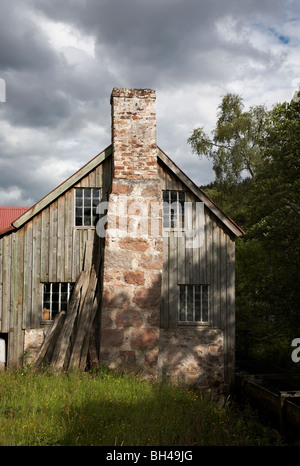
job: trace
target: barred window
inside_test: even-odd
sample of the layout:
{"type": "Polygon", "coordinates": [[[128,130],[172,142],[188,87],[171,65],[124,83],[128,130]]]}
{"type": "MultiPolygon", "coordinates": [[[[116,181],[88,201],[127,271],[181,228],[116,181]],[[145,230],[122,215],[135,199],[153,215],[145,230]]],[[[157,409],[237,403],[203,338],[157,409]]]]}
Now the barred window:
{"type": "Polygon", "coordinates": [[[43,320],[53,320],[59,312],[63,311],[67,311],[68,304],[70,299],[74,284],[72,283],[43,283],[43,320]]]}
{"type": "Polygon", "coordinates": [[[182,191],[163,191],[163,227],[173,229],[182,229],[184,225],[184,213],[185,193],[182,191]]]}
{"type": "Polygon", "coordinates": [[[209,323],[209,306],[208,285],[179,285],[179,292],[180,296],[179,303],[179,322],[190,322],[209,323]]]}
{"type": "Polygon", "coordinates": [[[96,226],[97,221],[99,216],[96,212],[96,208],[100,201],[101,193],[101,188],[75,188],[75,226],[92,227],[96,226]]]}

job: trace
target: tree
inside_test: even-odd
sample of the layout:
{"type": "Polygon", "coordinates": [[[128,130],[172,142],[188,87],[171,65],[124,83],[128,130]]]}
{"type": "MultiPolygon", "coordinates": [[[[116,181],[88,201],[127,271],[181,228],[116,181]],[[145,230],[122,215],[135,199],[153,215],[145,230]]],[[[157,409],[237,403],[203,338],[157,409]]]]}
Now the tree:
{"type": "MultiPolygon", "coordinates": [[[[300,370],[291,360],[291,341],[300,336],[299,302],[300,238],[300,99],[294,99],[290,102],[278,104],[271,110],[264,113],[260,128],[255,126],[258,119],[253,120],[252,135],[256,134],[254,149],[250,156],[257,154],[259,158],[250,177],[240,180],[236,177],[233,183],[231,158],[227,156],[222,182],[216,177],[216,182],[207,187],[201,187],[231,217],[242,227],[246,234],[243,238],[238,238],[236,244],[236,291],[237,349],[248,351],[248,355],[290,367],[294,370],[300,370]]],[[[227,121],[233,121],[233,115],[238,116],[240,123],[242,113],[238,113],[239,105],[231,105],[231,112],[227,112],[227,121]]],[[[225,120],[220,113],[217,127],[224,128],[225,120]]],[[[216,157],[219,148],[214,147],[216,157]]]]}
{"type": "Polygon", "coordinates": [[[221,182],[225,181],[230,184],[240,182],[243,176],[247,175],[252,178],[255,174],[258,167],[261,163],[260,144],[260,140],[264,133],[265,122],[268,114],[264,106],[259,105],[251,108],[247,111],[243,111],[244,107],[242,99],[239,95],[228,93],[223,98],[219,107],[218,118],[216,126],[212,133],[213,138],[209,138],[204,131],[204,126],[194,130],[188,141],[192,148],[192,152],[201,157],[205,156],[213,161],[213,168],[215,172],[217,182],[221,182]]]}

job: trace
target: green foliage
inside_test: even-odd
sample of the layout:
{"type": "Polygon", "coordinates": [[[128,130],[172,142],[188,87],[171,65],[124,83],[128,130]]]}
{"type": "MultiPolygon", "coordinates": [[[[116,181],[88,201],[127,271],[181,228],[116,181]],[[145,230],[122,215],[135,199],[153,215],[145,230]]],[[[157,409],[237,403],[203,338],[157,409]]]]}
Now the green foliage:
{"type": "Polygon", "coordinates": [[[261,159],[260,146],[259,142],[264,133],[265,122],[267,117],[267,112],[263,106],[251,107],[247,112],[243,110],[244,106],[241,97],[237,95],[228,93],[224,96],[219,107],[218,118],[216,127],[213,132],[212,139],[207,136],[202,127],[195,129],[187,142],[191,145],[192,151],[201,157],[206,156],[212,160],[217,183],[225,182],[229,184],[240,182],[245,173],[253,177],[261,163],[261,159]]]}
{"type": "MultiPolygon", "coordinates": [[[[253,176],[232,184],[232,177],[223,178],[220,184],[217,171],[215,183],[203,190],[232,218],[241,226],[247,234],[236,242],[236,277],[237,349],[261,359],[289,367],[296,371],[300,369],[291,360],[291,341],[300,336],[299,300],[299,277],[300,253],[299,249],[300,211],[300,102],[294,101],[277,105],[269,112],[264,111],[260,129],[257,128],[258,118],[252,118],[252,133],[257,135],[255,142],[252,146],[256,160],[258,152],[260,159],[256,166],[253,176]]],[[[238,120],[233,124],[240,125],[242,112],[241,107],[241,99],[236,99],[229,114],[231,119],[238,120]]],[[[224,129],[224,120],[222,112],[216,126],[224,129]]],[[[232,162],[227,157],[228,173],[232,171],[232,162]]]]}
{"type": "Polygon", "coordinates": [[[125,373],[114,373],[104,368],[88,373],[52,374],[48,371],[37,373],[29,367],[25,370],[0,372],[0,446],[170,446],[217,445],[264,445],[279,444],[281,440],[276,432],[261,425],[253,412],[247,412],[247,418],[235,406],[227,403],[224,407],[201,392],[185,389],[166,383],[152,383],[125,373]]]}

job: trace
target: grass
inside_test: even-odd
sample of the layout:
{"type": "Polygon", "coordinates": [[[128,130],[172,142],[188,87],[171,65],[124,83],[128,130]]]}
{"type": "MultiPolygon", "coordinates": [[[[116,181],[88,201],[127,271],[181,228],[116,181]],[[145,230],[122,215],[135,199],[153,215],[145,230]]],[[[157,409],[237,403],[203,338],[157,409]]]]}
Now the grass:
{"type": "Polygon", "coordinates": [[[166,383],[151,383],[127,373],[116,373],[100,367],[96,372],[53,374],[46,370],[37,373],[30,366],[19,370],[10,370],[0,373],[0,446],[171,446],[216,445],[220,446],[243,445],[262,445],[280,444],[280,438],[275,432],[261,425],[250,411],[242,413],[228,403],[222,406],[199,391],[188,390],[166,383]]]}

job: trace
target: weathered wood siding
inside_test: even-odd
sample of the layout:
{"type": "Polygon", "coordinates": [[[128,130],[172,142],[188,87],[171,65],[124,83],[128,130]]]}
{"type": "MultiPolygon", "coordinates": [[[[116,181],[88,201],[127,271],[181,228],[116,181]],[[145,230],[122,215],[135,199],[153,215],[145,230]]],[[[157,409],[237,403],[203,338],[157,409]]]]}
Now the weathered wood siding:
{"type": "MultiPolygon", "coordinates": [[[[205,223],[204,228],[204,242],[200,248],[186,248],[186,238],[183,231],[181,236],[177,237],[171,232],[163,241],[164,264],[162,278],[162,300],[161,327],[165,329],[178,328],[179,294],[179,284],[202,284],[209,285],[209,303],[210,327],[224,331],[224,360],[225,379],[230,381],[233,371],[234,364],[235,304],[235,244],[233,236],[229,231],[211,211],[205,207],[204,212],[205,223]]],[[[159,168],[162,190],[180,190],[185,192],[187,202],[199,202],[195,195],[161,162],[159,168]]],[[[195,211],[193,206],[193,218],[195,211]]]]}
{"type": "Polygon", "coordinates": [[[74,282],[82,268],[85,240],[95,240],[100,248],[100,241],[94,228],[80,227],[75,227],[75,187],[93,187],[102,188],[102,198],[105,199],[111,182],[111,159],[108,158],[87,175],[18,230],[0,238],[0,333],[8,333],[8,365],[20,365],[23,355],[23,329],[40,328],[42,319],[42,282],[74,282]]]}

